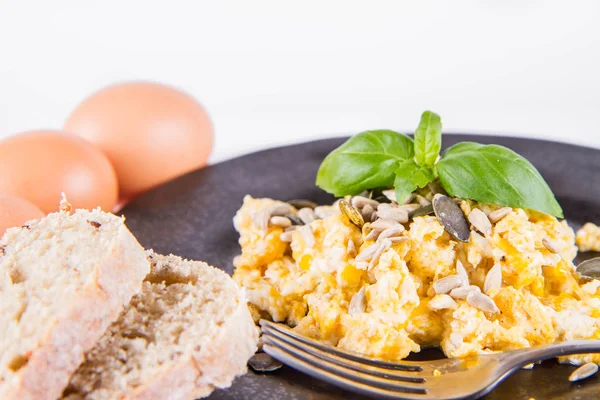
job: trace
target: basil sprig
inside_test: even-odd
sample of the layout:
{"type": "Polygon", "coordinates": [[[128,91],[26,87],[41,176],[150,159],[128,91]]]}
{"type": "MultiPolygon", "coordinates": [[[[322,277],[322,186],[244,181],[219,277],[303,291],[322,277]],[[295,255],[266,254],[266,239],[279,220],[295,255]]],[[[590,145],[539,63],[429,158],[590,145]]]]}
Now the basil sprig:
{"type": "Polygon", "coordinates": [[[406,135],[388,130],[367,131],[354,136],[328,155],[322,163],[317,174],[316,185],[336,196],[353,195],[369,189],[394,187],[397,201],[402,202],[414,191],[438,179],[443,188],[452,196],[497,205],[531,209],[558,217],[563,217],[563,213],[551,190],[540,174],[530,162],[510,149],[497,145],[485,145],[469,142],[460,143],[447,149],[440,158],[442,128],[440,116],[425,110],[414,136],[414,141],[406,135]]]}

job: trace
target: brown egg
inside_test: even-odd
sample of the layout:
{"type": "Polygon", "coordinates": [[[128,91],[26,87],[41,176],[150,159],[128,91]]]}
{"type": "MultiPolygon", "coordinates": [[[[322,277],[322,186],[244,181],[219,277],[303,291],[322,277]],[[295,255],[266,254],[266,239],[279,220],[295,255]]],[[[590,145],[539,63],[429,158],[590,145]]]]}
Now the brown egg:
{"type": "Polygon", "coordinates": [[[0,193],[13,195],[26,199],[47,213],[57,211],[61,197],[61,192],[65,193],[70,203],[76,208],[94,208],[99,206],[106,211],[111,211],[118,198],[118,186],[115,172],[107,157],[97,148],[79,137],[56,131],[34,131],[25,133],[0,141],[0,193]]]}
{"type": "Polygon", "coordinates": [[[123,199],[128,199],[150,188],[190,171],[205,166],[212,148],[213,131],[211,122],[204,108],[189,95],[170,87],[153,83],[136,82],[114,85],[98,91],[86,99],[74,110],[65,123],[64,130],[76,134],[97,145],[108,156],[115,168],[119,181],[120,193],[123,199]]]}
{"type": "Polygon", "coordinates": [[[44,214],[39,208],[27,200],[17,197],[6,195],[0,195],[0,238],[8,228],[22,226],[26,222],[35,219],[43,218],[44,214]]]}

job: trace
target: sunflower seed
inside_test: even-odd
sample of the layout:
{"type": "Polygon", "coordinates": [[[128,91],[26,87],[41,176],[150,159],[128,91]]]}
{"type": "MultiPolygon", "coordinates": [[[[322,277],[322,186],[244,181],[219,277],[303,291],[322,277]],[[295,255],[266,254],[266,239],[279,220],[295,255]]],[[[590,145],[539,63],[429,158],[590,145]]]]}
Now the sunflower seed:
{"type": "Polygon", "coordinates": [[[390,190],[386,190],[382,191],[382,194],[391,201],[396,201],[396,197],[395,190],[393,189],[388,189],[390,190]]]}
{"type": "Polygon", "coordinates": [[[286,214],[285,217],[289,219],[292,223],[294,225],[304,225],[304,224],[300,218],[293,214],[286,214]]]}
{"type": "Polygon", "coordinates": [[[401,224],[397,221],[386,219],[382,219],[380,218],[370,224],[370,228],[383,231],[383,230],[396,226],[401,224]]]}
{"type": "Polygon", "coordinates": [[[482,236],[478,233],[476,231],[472,231],[471,234],[471,238],[472,242],[476,244],[479,248],[480,246],[481,251],[485,257],[490,257],[494,254],[492,252],[492,247],[488,239],[482,236]]]}
{"type": "Polygon", "coordinates": [[[466,287],[470,286],[469,285],[469,278],[468,274],[461,261],[457,259],[456,264],[456,271],[458,276],[460,276],[462,281],[461,286],[466,287]]]}
{"type": "Polygon", "coordinates": [[[369,270],[370,270],[376,266],[382,254],[389,249],[392,245],[392,243],[390,239],[385,239],[381,241],[379,241],[380,245],[376,250],[369,264],[368,269],[369,270]]]}
{"type": "Polygon", "coordinates": [[[600,257],[597,257],[584,261],[577,266],[576,270],[580,277],[586,279],[600,279],[600,257]]]}
{"type": "Polygon", "coordinates": [[[382,231],[381,230],[373,229],[366,237],[365,235],[365,240],[377,240],[382,231]]]}
{"type": "Polygon", "coordinates": [[[543,246],[548,250],[553,253],[558,254],[560,253],[560,248],[559,248],[557,243],[549,239],[545,238],[543,238],[542,241],[543,246]]]}
{"type": "Polygon", "coordinates": [[[292,242],[293,231],[285,231],[280,234],[280,240],[284,242],[292,242]]]}
{"type": "Polygon", "coordinates": [[[436,294],[445,294],[458,287],[463,283],[463,279],[458,275],[450,275],[433,282],[433,288],[436,294]]]}
{"type": "Polygon", "coordinates": [[[390,219],[402,223],[408,223],[408,212],[402,208],[396,207],[391,207],[389,208],[384,208],[382,209],[378,208],[377,214],[379,218],[390,219]]]}
{"type": "Polygon", "coordinates": [[[380,246],[382,242],[377,242],[362,250],[356,257],[356,261],[370,261],[377,250],[380,246]]]}
{"type": "Polygon", "coordinates": [[[375,208],[372,205],[368,204],[361,209],[361,213],[364,221],[370,221],[373,213],[375,212],[375,208]]]}
{"type": "Polygon", "coordinates": [[[331,206],[319,206],[314,209],[315,216],[320,219],[324,219],[339,213],[337,207],[331,206]]]}
{"type": "Polygon", "coordinates": [[[477,286],[473,285],[470,286],[462,286],[454,289],[449,293],[451,297],[458,300],[459,299],[466,299],[469,293],[473,291],[480,292],[482,291],[477,286]]]}
{"type": "Polygon", "coordinates": [[[399,236],[395,237],[390,237],[389,240],[390,240],[392,244],[402,243],[411,240],[406,236],[399,236]]]}
{"type": "Polygon", "coordinates": [[[492,212],[488,215],[488,219],[493,223],[496,223],[502,219],[509,214],[512,210],[512,208],[508,207],[502,207],[492,212]]]}
{"type": "Polygon", "coordinates": [[[576,369],[569,377],[569,381],[573,382],[585,379],[590,377],[598,372],[598,365],[595,363],[587,363],[576,369]]]}
{"type": "Polygon", "coordinates": [[[355,245],[352,239],[350,239],[348,240],[347,249],[347,253],[349,257],[355,257],[356,255],[357,254],[355,245]]]}
{"type": "Polygon", "coordinates": [[[364,313],[366,309],[366,304],[365,287],[363,286],[358,292],[354,294],[350,302],[348,309],[348,313],[352,316],[359,314],[364,313]]]}
{"type": "Polygon", "coordinates": [[[339,209],[352,223],[360,228],[364,225],[364,220],[360,212],[347,201],[342,199],[339,203],[339,209]]]}
{"type": "Polygon", "coordinates": [[[252,220],[254,225],[260,230],[267,233],[270,217],[270,211],[268,208],[264,208],[252,214],[252,220]]]}
{"type": "Polygon", "coordinates": [[[478,309],[488,313],[495,313],[499,312],[499,310],[493,299],[486,295],[480,292],[472,290],[468,293],[466,299],[468,304],[478,309]]]}
{"type": "Polygon", "coordinates": [[[424,206],[420,206],[412,211],[409,212],[409,219],[414,219],[414,218],[428,215],[434,213],[434,210],[432,204],[424,206]]]}
{"type": "Polygon", "coordinates": [[[469,226],[461,209],[453,200],[446,196],[438,193],[434,197],[432,203],[435,214],[438,220],[444,227],[448,233],[460,241],[467,242],[469,239],[470,231],[469,226]]]}
{"type": "Polygon", "coordinates": [[[289,227],[292,223],[291,222],[288,218],[280,216],[272,216],[269,221],[271,225],[279,226],[285,228],[289,227]]]}
{"type": "MultiPolygon", "coordinates": [[[[404,204],[399,206],[399,208],[406,210],[409,214],[412,213],[418,209],[422,207],[420,204],[411,203],[409,204],[404,204]]],[[[433,212],[432,208],[431,211],[432,212],[433,212]]],[[[409,218],[410,220],[410,215],[409,218]]]]}
{"type": "Polygon", "coordinates": [[[475,208],[471,210],[471,211],[468,215],[468,219],[471,224],[485,236],[488,237],[492,235],[492,226],[490,221],[483,211],[475,208]]]}
{"type": "Polygon", "coordinates": [[[453,298],[446,294],[438,294],[432,299],[428,302],[428,307],[433,310],[452,309],[456,309],[457,304],[453,298]]]}
{"type": "Polygon", "coordinates": [[[274,216],[284,216],[287,214],[295,212],[293,208],[290,204],[286,203],[279,203],[268,207],[268,209],[269,217],[274,216]]]}
{"type": "Polygon", "coordinates": [[[249,359],[248,364],[254,371],[259,372],[271,372],[280,369],[283,365],[283,364],[266,353],[257,353],[249,359]]]}
{"type": "Polygon", "coordinates": [[[501,288],[502,284],[502,270],[500,264],[495,264],[488,272],[485,278],[483,292],[487,294],[492,290],[496,290],[501,288]]]}
{"type": "Polygon", "coordinates": [[[426,198],[420,195],[416,195],[416,200],[420,206],[424,206],[432,204],[431,203],[431,201],[430,201],[426,198]]]}
{"type": "Polygon", "coordinates": [[[367,270],[369,263],[368,261],[355,261],[355,267],[358,269],[363,270],[367,270]]]}
{"type": "Polygon", "coordinates": [[[291,205],[297,209],[305,208],[309,208],[313,209],[317,207],[319,205],[318,204],[310,200],[304,199],[292,199],[294,200],[289,200],[287,203],[291,205]]]}
{"type": "Polygon", "coordinates": [[[351,205],[359,210],[367,205],[369,205],[375,209],[380,204],[377,201],[366,197],[360,196],[353,196],[351,200],[351,205]]]}
{"type": "Polygon", "coordinates": [[[377,212],[373,212],[371,215],[370,222],[374,222],[378,219],[377,212]]]}
{"type": "Polygon", "coordinates": [[[306,245],[306,247],[311,248],[315,245],[316,241],[314,235],[314,234],[310,226],[311,225],[305,225],[298,229],[302,235],[303,238],[306,245]]]}
{"type": "Polygon", "coordinates": [[[382,240],[388,238],[399,236],[405,229],[403,225],[399,224],[398,224],[386,229],[380,233],[377,240],[382,240]]]}
{"type": "Polygon", "coordinates": [[[310,208],[306,207],[299,210],[298,210],[297,214],[304,224],[309,224],[315,220],[316,216],[314,210],[310,208]]]}

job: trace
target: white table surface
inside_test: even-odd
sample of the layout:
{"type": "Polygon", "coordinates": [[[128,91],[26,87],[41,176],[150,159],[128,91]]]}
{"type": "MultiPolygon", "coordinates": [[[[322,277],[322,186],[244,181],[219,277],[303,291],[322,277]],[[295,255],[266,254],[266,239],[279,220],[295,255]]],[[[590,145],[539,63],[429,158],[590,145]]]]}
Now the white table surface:
{"type": "Polygon", "coordinates": [[[34,128],[60,128],[67,115],[83,97],[108,84],[125,80],[154,80],[175,85],[191,93],[208,108],[217,129],[213,162],[261,148],[377,128],[413,130],[424,108],[441,113],[446,131],[501,133],[566,141],[600,148],[600,1],[572,1],[511,0],[499,1],[274,1],[97,1],[56,0],[51,2],[0,0],[0,138],[34,128]]]}

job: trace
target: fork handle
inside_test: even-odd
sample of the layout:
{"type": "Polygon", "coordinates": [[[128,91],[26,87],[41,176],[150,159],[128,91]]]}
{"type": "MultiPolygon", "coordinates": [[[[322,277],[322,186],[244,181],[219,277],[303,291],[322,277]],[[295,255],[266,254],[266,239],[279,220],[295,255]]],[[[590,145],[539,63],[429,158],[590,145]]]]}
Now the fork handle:
{"type": "Polygon", "coordinates": [[[574,340],[565,342],[541,346],[505,353],[504,361],[514,367],[520,367],[530,363],[544,360],[566,355],[590,353],[600,353],[600,340],[574,340]]]}

